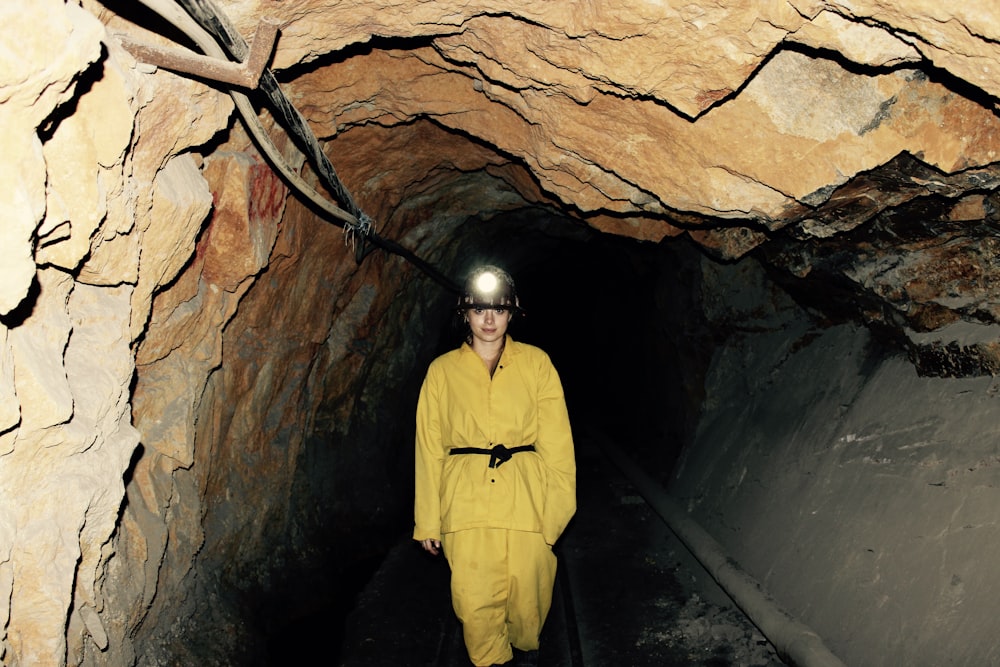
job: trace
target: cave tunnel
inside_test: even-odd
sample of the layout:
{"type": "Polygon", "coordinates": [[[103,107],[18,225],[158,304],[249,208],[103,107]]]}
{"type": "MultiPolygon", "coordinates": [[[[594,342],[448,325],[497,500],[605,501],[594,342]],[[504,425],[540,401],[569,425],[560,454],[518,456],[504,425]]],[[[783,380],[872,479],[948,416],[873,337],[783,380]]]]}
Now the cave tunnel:
{"type": "Polygon", "coordinates": [[[511,271],[525,312],[509,333],[548,352],[561,377],[576,442],[579,509],[556,548],[561,568],[539,662],[550,667],[677,665],[986,665],[1000,662],[994,610],[1000,579],[992,557],[998,548],[1000,294],[1000,57],[995,10],[899,3],[761,3],[346,2],[235,0],[35,0],[3,9],[0,88],[6,216],[0,236],[0,665],[89,666],[467,665],[442,562],[423,553],[413,540],[414,409],[431,360],[461,344],[454,287],[473,266],[490,261],[511,271]]]}
{"type": "MultiPolygon", "coordinates": [[[[514,338],[545,348],[559,370],[575,431],[597,430],[610,433],[634,451],[643,451],[643,462],[660,470],[663,484],[684,440],[690,437],[698,407],[684,386],[686,381],[697,387],[705,371],[708,324],[693,316],[691,282],[704,255],[695,245],[683,239],[663,245],[597,233],[552,208],[527,207],[484,221],[479,215],[458,225],[441,252],[453,260],[445,275],[463,276],[473,267],[487,262],[507,267],[514,275],[525,314],[510,329],[514,338]],[[675,331],[686,331],[690,342],[676,339],[675,331]]],[[[329,554],[319,565],[329,588],[319,596],[315,577],[307,577],[306,591],[294,582],[263,607],[273,610],[269,655],[278,665],[292,656],[306,660],[322,647],[331,652],[330,637],[349,622],[354,605],[391,550],[408,541],[412,528],[413,422],[417,391],[430,358],[459,346],[464,335],[455,318],[455,295],[448,287],[387,255],[385,272],[411,274],[395,297],[400,304],[414,304],[412,317],[406,307],[385,324],[394,339],[411,340],[422,351],[415,362],[392,361],[407,345],[375,342],[383,364],[405,366],[397,386],[360,389],[369,408],[357,429],[346,437],[368,443],[348,459],[329,451],[326,434],[315,433],[318,451],[309,456],[336,456],[325,465],[312,460],[305,468],[333,480],[323,502],[348,503],[351,519],[323,528],[329,554]],[[383,514],[373,517],[365,512],[374,505],[383,514]]],[[[385,664],[408,657],[418,664],[435,656],[415,654],[407,643],[421,641],[396,617],[389,652],[350,658],[357,664],[385,664]]],[[[440,567],[416,559],[413,578],[440,576],[440,567]]],[[[378,604],[406,607],[407,600],[397,596],[378,604]]],[[[440,640],[432,633],[423,641],[432,649],[440,640]]],[[[644,658],[657,665],[660,655],[654,651],[644,658]]],[[[449,620],[448,610],[435,609],[442,621],[449,620]]],[[[411,542],[409,557],[419,559],[411,542]]]]}

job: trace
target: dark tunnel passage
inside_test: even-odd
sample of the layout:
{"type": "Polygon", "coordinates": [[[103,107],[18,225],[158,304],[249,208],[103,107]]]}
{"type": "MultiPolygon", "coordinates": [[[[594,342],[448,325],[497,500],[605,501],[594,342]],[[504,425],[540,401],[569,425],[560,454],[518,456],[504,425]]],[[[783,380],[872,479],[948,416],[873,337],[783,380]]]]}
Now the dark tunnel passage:
{"type": "MultiPolygon", "coordinates": [[[[712,330],[700,302],[703,253],[685,237],[651,244],[598,233],[545,209],[525,209],[483,221],[475,218],[462,226],[437,262],[445,273],[459,281],[471,266],[490,262],[507,268],[514,277],[526,315],[510,327],[513,338],[540,346],[550,354],[563,382],[575,434],[608,433],[665,486],[682,447],[692,439],[703,395],[703,379],[714,345],[727,334],[712,330]]],[[[308,453],[313,478],[317,467],[342,480],[346,469],[352,480],[330,485],[334,497],[348,488],[351,498],[334,498],[334,514],[345,519],[334,524],[324,571],[308,574],[303,581],[289,581],[287,590],[276,591],[264,606],[285,611],[267,620],[270,664],[282,664],[293,654],[304,661],[342,640],[343,629],[367,583],[393,548],[406,541],[412,526],[412,425],[418,388],[430,359],[458,345],[462,334],[453,317],[454,296],[428,278],[420,276],[405,282],[395,301],[423,305],[403,322],[389,324],[422,346],[392,394],[391,408],[371,413],[371,422],[352,433],[349,438],[372,442],[371,449],[321,460],[330,451],[319,444],[308,453]],[[357,517],[352,514],[367,504],[376,509],[357,517]]]]}
{"type": "MultiPolygon", "coordinates": [[[[656,442],[657,465],[669,470],[672,453],[690,434],[690,413],[697,408],[684,402],[689,391],[697,398],[699,377],[707,360],[710,335],[696,305],[698,265],[703,256],[690,241],[669,239],[660,244],[640,242],[582,229],[578,224],[544,210],[528,210],[490,220],[484,241],[473,238],[483,225],[474,228],[469,251],[461,251],[455,274],[460,276],[477,263],[494,263],[508,267],[515,279],[526,314],[511,326],[511,335],[547,350],[559,371],[574,421],[595,420],[593,426],[622,434],[637,442],[656,442]]],[[[437,354],[454,347],[459,339],[453,325],[443,327],[437,354]]]]}
{"type": "MultiPolygon", "coordinates": [[[[847,550],[852,543],[826,527],[822,540],[806,533],[794,552],[781,547],[797,530],[798,497],[872,517],[871,503],[883,503],[878,481],[840,473],[840,467],[890,464],[879,448],[842,454],[845,445],[948,424],[949,397],[979,395],[946,382],[918,380],[906,351],[852,321],[816,280],[793,293],[753,256],[729,263],[717,261],[684,236],[651,243],[598,233],[548,208],[526,208],[488,218],[471,218],[434,243],[427,259],[457,283],[472,266],[494,262],[514,276],[526,315],[510,327],[512,337],[547,350],[561,376],[577,441],[581,474],[597,472],[579,486],[581,513],[571,526],[565,551],[570,570],[619,563],[624,556],[612,550],[578,546],[573,539],[602,542],[594,526],[615,525],[617,541],[657,569],[653,583],[634,586],[660,601],[618,598],[615,615],[633,631],[655,621],[658,633],[704,620],[681,619],[685,604],[721,593],[687,590],[679,582],[709,579],[680,569],[695,566],[650,509],[632,525],[620,513],[639,506],[638,494],[592,451],[594,438],[608,436],[657,483],[677,496],[689,512],[703,506],[716,531],[759,572],[776,572],[774,583],[791,599],[801,578],[825,582],[788,553],[847,550]],[[916,387],[913,399],[932,415],[916,426],[891,392],[866,389],[869,383],[916,387]]],[[[240,665],[310,664],[318,654],[333,665],[358,643],[358,615],[379,626],[368,601],[406,554],[417,555],[412,530],[414,412],[422,377],[432,358],[459,345],[462,334],[455,321],[455,296],[444,286],[392,256],[372,256],[392,294],[384,318],[348,343],[366,361],[347,391],[330,391],[298,462],[288,535],[306,548],[278,545],[281,557],[264,578],[265,589],[244,585],[240,568],[224,569],[220,589],[241,591],[227,603],[241,613],[260,647],[248,648],[240,665]]],[[[411,612],[389,620],[400,639],[422,646],[448,638],[420,636],[418,620],[450,616],[441,565],[421,564],[402,579],[426,584],[444,607],[434,612],[420,607],[419,593],[401,588],[384,614],[411,612]]],[[[974,435],[975,424],[988,422],[988,410],[960,431],[989,447],[988,427],[974,435]]],[[[750,630],[732,631],[754,650],[768,643],[750,630]]],[[[722,655],[668,664],[739,664],[722,655]]],[[[610,579],[595,573],[591,582],[634,582],[623,570],[610,579]]],[[[661,643],[642,649],[647,658],[660,655],[661,643]]],[[[856,559],[842,556],[850,578],[856,559]]],[[[905,441],[895,445],[905,452],[915,445],[905,441]]],[[[602,643],[591,634],[581,641],[602,643]]]]}
{"type": "MultiPolygon", "coordinates": [[[[712,608],[689,606],[711,594],[687,587],[707,577],[689,572],[690,559],[637,491],[595,452],[594,443],[605,434],[730,550],[802,615],[836,629],[853,622],[870,601],[858,580],[887,581],[932,608],[938,546],[898,550],[914,534],[936,531],[966,510],[963,527],[989,521],[988,504],[969,504],[950,488],[965,481],[971,494],[991,493],[974,475],[991,466],[994,428],[991,378],[919,378],[906,352],[829,305],[821,271],[793,295],[756,257],[720,263],[684,237],[644,243],[596,232],[545,207],[469,219],[426,241],[426,259],[456,281],[478,263],[497,263],[512,272],[527,315],[510,328],[512,337],[547,350],[561,376],[578,445],[580,510],[560,546],[572,582],[574,609],[591,604],[598,617],[579,621],[581,652],[616,652],[622,639],[652,664],[766,665],[772,656],[743,663],[716,646],[694,661],[665,657],[671,633],[723,627],[701,634],[735,636],[754,652],[769,644],[753,627],[740,629],[712,608]],[[942,505],[937,490],[946,489],[956,506],[942,505]],[[871,576],[874,559],[889,563],[871,576]],[[811,608],[817,595],[833,602],[811,608]]],[[[347,352],[351,373],[332,363],[308,383],[319,397],[294,463],[292,493],[280,499],[249,497],[248,506],[280,509],[267,535],[269,552],[263,558],[221,561],[232,542],[227,485],[206,513],[202,587],[184,617],[222,621],[238,642],[191,634],[183,649],[204,664],[260,665],[313,664],[410,664],[406,655],[388,661],[358,660],[356,650],[387,641],[416,652],[450,646],[456,634],[426,623],[451,617],[441,563],[405,562],[421,554],[412,540],[414,411],[422,378],[432,359],[459,344],[462,333],[455,325],[455,294],[397,258],[378,254],[368,257],[361,285],[353,284],[334,312],[332,333],[347,352]],[[399,582],[388,597],[385,581],[399,582]]],[[[234,342],[253,374],[281,344],[246,326],[235,327],[234,342]]],[[[279,303],[287,286],[265,276],[246,300],[251,306],[279,303]]],[[[972,557],[994,543],[985,531],[961,535],[972,557]]],[[[267,448],[280,456],[291,431],[284,428],[267,448]]],[[[448,658],[414,664],[463,665],[448,658]]],[[[214,409],[226,411],[224,388],[214,409]]],[[[914,642],[919,628],[896,643],[914,642]]],[[[298,276],[297,257],[285,264],[298,276]]],[[[581,667],[578,661],[551,667],[581,667]]]]}

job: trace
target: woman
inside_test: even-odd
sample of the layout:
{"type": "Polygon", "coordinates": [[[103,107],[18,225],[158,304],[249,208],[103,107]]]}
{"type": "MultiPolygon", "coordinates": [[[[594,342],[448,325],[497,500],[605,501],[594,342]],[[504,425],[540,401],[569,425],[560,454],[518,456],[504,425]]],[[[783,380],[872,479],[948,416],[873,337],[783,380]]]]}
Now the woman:
{"type": "Polygon", "coordinates": [[[540,632],[551,604],[556,565],[552,548],[576,510],[576,470],[571,430],[560,380],[547,354],[537,347],[513,341],[507,334],[508,325],[520,309],[512,277],[496,266],[483,266],[471,272],[457,307],[469,329],[464,345],[432,361],[423,384],[417,407],[414,537],[429,554],[437,555],[442,548],[451,569],[451,591],[454,610],[462,624],[466,647],[473,664],[480,667],[511,662],[515,650],[536,661],[540,632]]]}

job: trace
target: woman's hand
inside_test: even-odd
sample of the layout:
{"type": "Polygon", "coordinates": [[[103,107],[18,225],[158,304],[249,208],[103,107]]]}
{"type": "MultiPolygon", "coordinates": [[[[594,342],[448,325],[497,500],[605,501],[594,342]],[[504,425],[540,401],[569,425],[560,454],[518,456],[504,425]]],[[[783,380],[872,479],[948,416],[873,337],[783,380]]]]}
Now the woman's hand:
{"type": "Polygon", "coordinates": [[[427,539],[420,541],[422,548],[429,553],[436,556],[439,552],[441,548],[441,544],[440,540],[434,539],[427,539]]]}

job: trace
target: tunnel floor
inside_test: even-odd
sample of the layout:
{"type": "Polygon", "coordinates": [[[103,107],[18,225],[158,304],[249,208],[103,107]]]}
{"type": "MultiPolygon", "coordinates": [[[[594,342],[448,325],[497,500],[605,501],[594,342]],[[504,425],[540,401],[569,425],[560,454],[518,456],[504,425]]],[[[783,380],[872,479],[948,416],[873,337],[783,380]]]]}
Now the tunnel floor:
{"type": "MultiPolygon", "coordinates": [[[[577,438],[579,511],[556,548],[560,566],[552,610],[542,632],[539,667],[681,666],[732,667],[775,667],[783,664],[762,634],[741,614],[628,482],[585,436],[577,438]]],[[[402,536],[363,591],[347,620],[340,667],[422,666],[433,667],[470,667],[457,622],[450,607],[447,562],[424,553],[408,536],[402,536]]]]}

